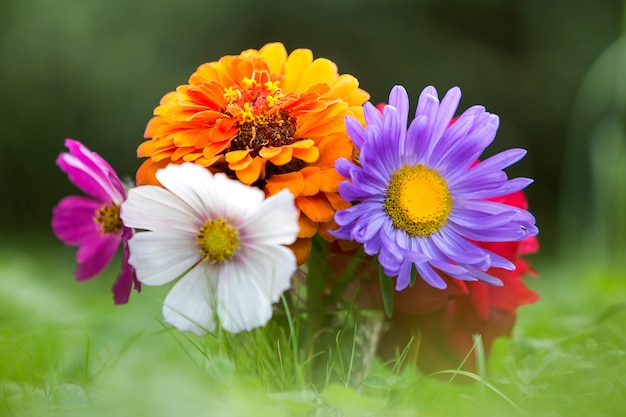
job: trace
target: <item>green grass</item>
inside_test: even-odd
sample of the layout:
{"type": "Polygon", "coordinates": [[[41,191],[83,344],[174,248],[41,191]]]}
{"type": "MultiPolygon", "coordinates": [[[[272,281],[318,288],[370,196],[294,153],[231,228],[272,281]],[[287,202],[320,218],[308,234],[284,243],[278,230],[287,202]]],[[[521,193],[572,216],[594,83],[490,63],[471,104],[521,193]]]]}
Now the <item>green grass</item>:
{"type": "MultiPolygon", "coordinates": [[[[158,416],[199,415],[222,416],[452,416],[618,416],[626,407],[626,284],[622,269],[605,265],[585,265],[581,260],[539,264],[541,277],[528,283],[543,296],[539,303],[521,308],[514,338],[499,340],[480,375],[463,375],[476,381],[470,385],[450,382],[464,373],[452,370],[433,376],[375,361],[365,377],[359,376],[359,365],[354,354],[359,348],[349,327],[337,335],[332,356],[325,362],[301,355],[304,350],[284,327],[272,326],[235,336],[222,332],[202,338],[174,331],[161,322],[161,301],[169,288],[146,287],[140,295],[133,294],[127,306],[113,306],[109,290],[115,273],[115,267],[93,281],[79,284],[73,281],[73,251],[53,241],[37,245],[18,243],[0,248],[0,416],[158,416]],[[311,370],[321,368],[322,382],[311,384],[311,370]]],[[[296,333],[300,331],[299,317],[283,317],[296,333]]]]}

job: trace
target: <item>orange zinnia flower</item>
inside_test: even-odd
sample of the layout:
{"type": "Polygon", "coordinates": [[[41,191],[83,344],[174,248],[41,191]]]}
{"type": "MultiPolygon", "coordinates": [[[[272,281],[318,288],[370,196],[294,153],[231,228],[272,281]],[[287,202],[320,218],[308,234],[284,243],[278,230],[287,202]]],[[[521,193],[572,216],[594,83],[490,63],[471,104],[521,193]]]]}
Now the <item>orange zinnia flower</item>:
{"type": "Polygon", "coordinates": [[[246,184],[260,187],[268,197],[287,187],[293,194],[300,213],[300,237],[292,247],[300,264],[307,259],[311,247],[310,238],[317,233],[328,240],[334,239],[326,230],[334,225],[333,218],[335,211],[351,206],[338,196],[338,185],[344,178],[335,171],[334,162],[340,157],[352,159],[353,145],[346,133],[344,116],[352,116],[363,122],[363,104],[370,96],[358,87],[358,80],[350,75],[339,75],[335,63],[323,58],[314,59],[309,49],[298,49],[289,54],[281,43],[269,43],[259,50],[249,49],[236,56],[224,56],[219,61],[202,64],[191,76],[189,82],[164,96],[147,126],[144,136],[149,139],[138,147],[138,157],[148,157],[137,171],[137,184],[158,184],[155,175],[157,170],[171,163],[194,162],[211,170],[224,172],[246,184]]]}

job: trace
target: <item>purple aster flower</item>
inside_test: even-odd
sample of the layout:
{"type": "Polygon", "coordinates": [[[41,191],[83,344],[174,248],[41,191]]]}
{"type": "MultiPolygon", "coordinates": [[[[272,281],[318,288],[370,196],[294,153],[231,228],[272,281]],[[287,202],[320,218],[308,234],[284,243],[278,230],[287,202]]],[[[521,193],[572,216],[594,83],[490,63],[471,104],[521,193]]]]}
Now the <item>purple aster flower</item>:
{"type": "Polygon", "coordinates": [[[440,102],[434,87],[427,87],[419,97],[415,118],[407,129],[409,105],[408,96],[404,87],[396,86],[391,91],[389,101],[382,113],[368,102],[365,106],[366,128],[353,118],[346,117],[347,131],[359,151],[358,164],[340,158],[335,165],[337,172],[350,179],[339,184],[339,193],[343,199],[354,203],[352,207],[337,212],[334,219],[340,227],[332,233],[337,238],[361,242],[367,255],[378,255],[378,260],[387,276],[397,277],[396,290],[402,290],[410,284],[413,268],[429,284],[438,288],[447,287],[438,270],[460,280],[481,281],[495,285],[503,285],[499,279],[484,272],[492,267],[513,270],[516,266],[510,261],[473,243],[518,241],[538,233],[533,216],[526,210],[488,200],[523,189],[533,181],[526,178],[509,179],[503,169],[520,160],[527,152],[522,149],[510,149],[477,163],[478,158],[495,137],[499,122],[498,117],[485,111],[483,106],[472,106],[452,123],[461,95],[459,87],[451,88],[440,102]]]}
{"type": "Polygon", "coordinates": [[[112,288],[115,304],[127,304],[132,285],[140,292],[140,284],[136,278],[134,269],[128,262],[129,253],[127,241],[132,235],[132,230],[122,224],[119,213],[121,203],[127,198],[124,186],[110,165],[96,153],[91,151],[78,141],[66,139],[65,144],[69,151],[60,154],[56,162],[74,184],[89,196],[70,196],[62,199],[53,210],[52,228],[58,239],[71,246],[78,246],[76,258],[78,265],[75,274],[77,280],[82,281],[93,277],[105,268],[115,254],[122,241],[124,245],[124,256],[122,269],[112,288]]]}

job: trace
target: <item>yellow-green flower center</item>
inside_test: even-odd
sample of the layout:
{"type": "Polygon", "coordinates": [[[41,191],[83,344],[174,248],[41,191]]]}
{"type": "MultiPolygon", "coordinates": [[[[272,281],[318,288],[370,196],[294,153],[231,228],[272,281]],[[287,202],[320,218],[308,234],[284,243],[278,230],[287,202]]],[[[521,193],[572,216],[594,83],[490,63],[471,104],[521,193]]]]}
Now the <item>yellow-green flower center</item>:
{"type": "Polygon", "coordinates": [[[200,246],[199,250],[202,255],[203,260],[214,264],[220,262],[224,262],[232,259],[236,251],[239,247],[239,239],[237,230],[225,222],[222,218],[215,220],[208,220],[201,228],[196,238],[197,242],[200,246]]]}
{"type": "Polygon", "coordinates": [[[120,205],[112,205],[104,204],[100,209],[96,210],[94,220],[98,225],[101,233],[106,234],[111,234],[121,232],[123,228],[123,224],[120,215],[120,205]]]}
{"type": "Polygon", "coordinates": [[[437,171],[421,165],[404,166],[392,174],[386,193],[386,197],[383,208],[392,220],[394,227],[404,230],[410,235],[416,237],[426,237],[438,231],[446,224],[452,208],[452,199],[446,183],[437,171]]]}

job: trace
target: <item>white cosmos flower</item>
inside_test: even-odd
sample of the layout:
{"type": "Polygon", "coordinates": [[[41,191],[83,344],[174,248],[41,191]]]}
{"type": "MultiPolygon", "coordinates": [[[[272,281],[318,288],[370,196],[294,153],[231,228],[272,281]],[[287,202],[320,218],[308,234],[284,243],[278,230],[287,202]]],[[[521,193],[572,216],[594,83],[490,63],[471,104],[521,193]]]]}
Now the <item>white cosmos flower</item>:
{"type": "Polygon", "coordinates": [[[139,281],[147,285],[163,285],[180,277],[165,299],[163,309],[164,320],[182,331],[190,331],[200,336],[215,329],[217,319],[223,329],[234,333],[262,326],[272,317],[272,305],[291,284],[291,277],[297,268],[294,253],[283,245],[294,243],[299,230],[297,211],[292,193],[286,190],[265,199],[263,191],[228,178],[223,173],[211,174],[208,170],[193,163],[185,163],[180,165],[170,164],[155,175],[164,188],[148,185],[132,188],[121,208],[121,218],[127,227],[145,230],[134,235],[128,242],[130,249],[130,264],[135,268],[139,281]]]}

